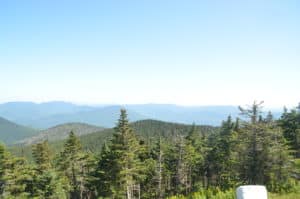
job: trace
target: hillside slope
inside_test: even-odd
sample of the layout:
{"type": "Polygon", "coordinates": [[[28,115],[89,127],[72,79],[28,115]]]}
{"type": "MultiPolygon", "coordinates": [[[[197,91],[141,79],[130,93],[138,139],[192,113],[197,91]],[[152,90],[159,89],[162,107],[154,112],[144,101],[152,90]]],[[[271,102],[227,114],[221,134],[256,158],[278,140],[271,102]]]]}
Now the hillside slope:
{"type": "Polygon", "coordinates": [[[19,141],[18,144],[22,144],[27,145],[33,144],[47,140],[51,142],[54,141],[66,139],[71,130],[72,131],[78,136],[80,136],[96,132],[100,132],[100,131],[104,130],[104,128],[87,124],[83,123],[65,123],[67,124],[58,125],[48,129],[42,131],[38,134],[32,137],[19,141]]]}
{"type": "MultiPolygon", "coordinates": [[[[133,128],[135,133],[142,139],[150,143],[154,138],[161,136],[166,138],[170,138],[174,134],[186,135],[192,129],[192,125],[181,124],[177,123],[166,122],[155,120],[143,120],[131,123],[131,127],[133,128]]],[[[86,135],[80,137],[82,143],[85,149],[91,151],[98,152],[101,150],[101,146],[104,142],[109,140],[114,132],[114,129],[105,129],[107,130],[86,135]]],[[[217,132],[219,128],[206,125],[197,125],[196,127],[199,133],[205,135],[209,135],[217,132]]]]}
{"type": "Polygon", "coordinates": [[[38,131],[34,129],[17,124],[5,119],[1,117],[0,118],[0,141],[6,144],[12,144],[20,140],[25,138],[30,137],[38,133],[38,131]]]}
{"type": "MultiPolygon", "coordinates": [[[[144,120],[131,123],[131,126],[139,137],[149,143],[156,137],[161,136],[168,138],[172,136],[173,133],[177,134],[186,135],[191,129],[193,125],[187,125],[183,124],[166,122],[154,120],[144,120]]],[[[109,128],[96,132],[80,136],[80,138],[83,148],[87,151],[96,152],[96,153],[101,151],[101,148],[104,142],[108,142],[111,138],[114,132],[114,128],[109,128]]],[[[21,156],[19,155],[24,155],[30,159],[31,159],[31,145],[18,144],[10,148],[10,151],[16,155],[21,156]]],[[[205,135],[210,135],[217,132],[219,128],[217,127],[197,125],[198,132],[205,135]]],[[[56,153],[62,150],[63,145],[65,140],[57,140],[50,142],[50,146],[53,152],[56,153]]]]}

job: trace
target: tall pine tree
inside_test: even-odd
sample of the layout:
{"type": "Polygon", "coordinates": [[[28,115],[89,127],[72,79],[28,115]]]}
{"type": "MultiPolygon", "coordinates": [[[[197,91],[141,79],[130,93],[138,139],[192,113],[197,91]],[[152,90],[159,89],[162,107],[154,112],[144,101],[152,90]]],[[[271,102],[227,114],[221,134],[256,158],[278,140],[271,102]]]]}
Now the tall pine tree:
{"type": "Polygon", "coordinates": [[[115,132],[111,141],[109,148],[104,148],[96,172],[101,175],[103,179],[99,178],[98,181],[104,180],[103,185],[103,192],[99,191],[101,196],[107,196],[108,193],[110,198],[118,198],[122,199],[125,198],[130,199],[135,198],[140,196],[140,182],[142,181],[141,176],[143,168],[140,159],[140,147],[139,142],[131,127],[130,126],[127,117],[126,109],[122,109],[118,123],[115,128],[115,132]],[[107,176],[106,173],[110,175],[111,176],[107,176]]]}
{"type": "Polygon", "coordinates": [[[91,194],[89,188],[88,190],[89,184],[89,179],[91,170],[90,165],[88,160],[90,158],[88,154],[83,152],[82,147],[80,141],[75,134],[71,131],[68,138],[64,144],[64,148],[60,155],[58,159],[58,169],[61,174],[65,177],[65,182],[67,183],[68,187],[67,187],[70,191],[70,197],[76,199],[80,199],[85,198],[91,194]]]}

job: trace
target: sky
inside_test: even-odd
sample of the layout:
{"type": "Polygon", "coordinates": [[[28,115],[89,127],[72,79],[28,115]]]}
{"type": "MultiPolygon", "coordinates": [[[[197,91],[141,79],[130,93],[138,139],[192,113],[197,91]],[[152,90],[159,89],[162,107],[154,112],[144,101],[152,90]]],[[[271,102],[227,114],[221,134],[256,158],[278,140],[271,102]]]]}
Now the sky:
{"type": "Polygon", "coordinates": [[[87,104],[133,104],[156,103],[188,105],[239,105],[250,104],[255,100],[264,100],[266,105],[274,107],[296,106],[300,100],[299,86],[300,82],[300,0],[253,0],[249,1],[213,0],[202,1],[148,0],[77,1],[73,0],[31,0],[23,1],[5,0],[0,2],[0,102],[17,101],[27,101],[42,102],[56,100],[87,104]]]}

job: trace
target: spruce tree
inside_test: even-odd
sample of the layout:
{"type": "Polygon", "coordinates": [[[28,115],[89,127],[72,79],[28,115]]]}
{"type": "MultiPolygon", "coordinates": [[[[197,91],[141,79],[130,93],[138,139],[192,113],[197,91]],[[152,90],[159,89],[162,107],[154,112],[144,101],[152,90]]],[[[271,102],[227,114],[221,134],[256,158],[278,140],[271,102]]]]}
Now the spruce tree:
{"type": "Polygon", "coordinates": [[[155,166],[155,181],[156,187],[155,185],[156,198],[161,199],[163,198],[165,192],[164,183],[164,174],[165,170],[164,161],[164,151],[161,137],[159,137],[158,141],[157,141],[153,150],[153,157],[156,163],[155,166]]]}
{"type": "Polygon", "coordinates": [[[63,150],[60,155],[58,159],[58,169],[61,174],[65,177],[65,182],[69,185],[65,188],[70,190],[70,197],[76,199],[81,199],[91,194],[88,188],[90,171],[89,162],[88,164],[89,155],[83,152],[82,147],[80,141],[75,134],[71,131],[68,138],[65,143],[63,150]]]}
{"type": "Polygon", "coordinates": [[[242,182],[250,184],[263,184],[269,186],[271,191],[275,189],[279,189],[280,183],[283,187],[286,182],[288,182],[290,170],[292,169],[291,160],[281,129],[277,127],[275,123],[271,122],[260,122],[256,119],[261,110],[261,104],[254,103],[250,109],[240,109],[243,115],[246,115],[249,120],[245,120],[240,130],[240,135],[239,139],[242,144],[240,150],[240,175],[242,182]]]}
{"type": "Polygon", "coordinates": [[[235,124],[232,121],[231,116],[228,116],[227,120],[223,122],[221,127],[220,132],[216,137],[216,141],[213,146],[208,156],[209,164],[208,166],[209,170],[209,178],[210,185],[216,186],[224,190],[228,189],[234,186],[238,181],[236,173],[237,161],[237,132],[234,130],[238,128],[238,119],[235,124]]]}
{"type": "MultiPolygon", "coordinates": [[[[103,177],[104,182],[102,182],[103,186],[103,191],[99,191],[101,196],[105,196],[109,195],[109,197],[114,198],[124,198],[131,199],[140,196],[140,182],[142,181],[141,176],[143,169],[140,159],[141,152],[139,143],[137,138],[129,124],[127,117],[126,109],[122,109],[118,123],[115,128],[115,132],[111,141],[109,148],[104,148],[98,166],[99,171],[95,171],[103,177]],[[107,176],[108,173],[111,176],[107,176]]],[[[99,182],[103,179],[99,178],[99,182]]]]}
{"type": "Polygon", "coordinates": [[[2,175],[1,178],[1,194],[2,198],[30,198],[31,194],[34,190],[34,181],[32,176],[34,176],[34,171],[32,167],[27,162],[24,158],[21,158],[15,157],[6,152],[4,148],[4,151],[1,162],[1,171],[2,175]]]}
{"type": "Polygon", "coordinates": [[[279,121],[278,122],[280,127],[282,128],[284,136],[288,142],[288,143],[293,154],[296,158],[299,158],[300,156],[300,112],[295,109],[293,109],[289,112],[286,110],[282,115],[279,121]]]}
{"type": "Polygon", "coordinates": [[[44,142],[33,145],[32,150],[32,155],[35,162],[37,166],[37,168],[39,172],[43,172],[44,171],[52,168],[51,161],[51,154],[50,149],[48,143],[48,141],[44,141],[44,142]]]}
{"type": "Polygon", "coordinates": [[[92,183],[97,191],[97,195],[104,197],[109,197],[113,195],[111,187],[111,183],[117,180],[113,177],[115,176],[112,169],[113,167],[113,155],[107,143],[105,142],[103,146],[101,151],[99,160],[95,170],[93,174],[93,183],[92,183]]]}
{"type": "Polygon", "coordinates": [[[64,190],[62,183],[63,183],[61,179],[52,167],[52,165],[51,152],[47,141],[43,141],[45,142],[39,143],[37,144],[32,147],[32,155],[36,165],[35,166],[35,172],[33,177],[34,179],[34,185],[32,195],[33,197],[46,198],[66,198],[67,196],[66,190],[64,190]]]}
{"type": "Polygon", "coordinates": [[[186,194],[189,193],[197,188],[203,187],[204,169],[204,161],[205,157],[207,154],[207,149],[204,143],[205,137],[204,135],[200,133],[195,124],[194,123],[191,129],[185,139],[185,156],[184,158],[186,162],[187,166],[187,182],[186,191],[185,189],[186,194]]]}
{"type": "Polygon", "coordinates": [[[6,171],[8,168],[8,162],[10,157],[9,154],[6,149],[4,145],[0,144],[0,194],[2,195],[4,191],[6,184],[6,171]]]}
{"type": "Polygon", "coordinates": [[[116,174],[115,192],[119,196],[117,197],[130,199],[134,197],[134,192],[139,185],[138,178],[139,180],[140,166],[141,166],[140,161],[138,158],[139,148],[138,141],[130,126],[127,117],[126,109],[122,109],[121,112],[120,118],[116,127],[114,136],[111,147],[115,158],[115,165],[117,173],[116,174]]]}

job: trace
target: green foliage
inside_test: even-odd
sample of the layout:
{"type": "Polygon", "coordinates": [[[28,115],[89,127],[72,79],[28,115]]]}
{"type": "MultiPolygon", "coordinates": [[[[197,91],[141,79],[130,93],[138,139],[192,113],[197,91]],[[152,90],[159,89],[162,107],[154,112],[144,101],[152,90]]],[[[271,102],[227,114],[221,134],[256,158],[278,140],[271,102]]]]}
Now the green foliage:
{"type": "Polygon", "coordinates": [[[216,137],[214,142],[207,156],[206,162],[209,181],[209,185],[220,187],[224,190],[228,189],[237,185],[239,180],[237,175],[238,165],[238,130],[236,124],[233,123],[229,115],[227,121],[223,122],[221,128],[220,133],[216,137]]]}
{"type": "Polygon", "coordinates": [[[180,195],[176,196],[169,197],[168,199],[235,199],[235,191],[233,190],[221,191],[218,189],[205,189],[198,192],[193,193],[187,196],[180,195]]]}
{"type": "MultiPolygon", "coordinates": [[[[143,178],[142,174],[143,166],[140,159],[141,150],[140,149],[141,147],[132,129],[129,125],[127,117],[126,111],[122,109],[121,114],[112,139],[108,149],[104,148],[104,150],[101,156],[100,163],[96,172],[104,177],[107,181],[106,185],[104,185],[107,189],[103,195],[99,190],[100,195],[105,196],[109,194],[110,197],[117,198],[132,198],[135,194],[137,188],[138,190],[140,186],[140,182],[143,178]],[[105,157],[106,165],[101,164],[101,160],[105,157]],[[111,176],[107,176],[108,173],[111,176]]],[[[98,182],[100,185],[102,182],[98,182]]],[[[99,178],[100,181],[103,179],[99,178]]]]}
{"type": "Polygon", "coordinates": [[[296,192],[279,194],[277,193],[269,193],[268,197],[270,198],[268,199],[295,199],[299,198],[300,192],[298,191],[296,192]]]}
{"type": "Polygon", "coordinates": [[[294,156],[300,158],[300,111],[299,107],[298,109],[292,109],[289,113],[286,109],[282,116],[280,120],[278,122],[280,126],[281,126],[283,130],[283,134],[289,143],[290,148],[294,151],[293,152],[294,156]]]}
{"type": "Polygon", "coordinates": [[[69,137],[65,142],[63,150],[59,155],[56,160],[57,169],[63,180],[64,181],[65,189],[69,190],[71,198],[81,198],[86,197],[92,194],[92,190],[89,190],[89,176],[91,171],[93,167],[93,157],[89,154],[83,152],[81,144],[79,140],[76,135],[72,132],[70,132],[69,137]]]}
{"type": "Polygon", "coordinates": [[[52,167],[52,157],[50,149],[47,141],[44,141],[44,142],[34,145],[32,150],[35,163],[34,171],[33,176],[33,189],[31,193],[32,198],[33,197],[44,198],[66,198],[67,196],[67,191],[63,185],[63,180],[58,175],[52,167]]]}
{"type": "Polygon", "coordinates": [[[279,194],[269,194],[271,198],[281,198],[283,194],[292,197],[299,193],[299,181],[300,165],[295,148],[298,143],[296,133],[298,128],[297,124],[298,112],[285,112],[279,121],[274,120],[270,112],[264,118],[260,103],[254,103],[250,108],[240,108],[241,114],[245,116],[244,120],[232,121],[230,115],[222,124],[220,128],[216,128],[204,126],[172,124],[151,120],[129,123],[126,111],[122,110],[117,124],[114,129],[107,129],[100,132],[78,137],[71,131],[67,140],[52,143],[44,142],[23,149],[22,154],[32,153],[31,163],[23,157],[16,157],[10,154],[4,146],[0,144],[0,192],[1,198],[61,198],[88,199],[101,198],[129,199],[138,198],[149,199],[154,198],[161,199],[165,198],[182,199],[231,199],[235,197],[235,187],[244,184],[264,184],[269,191],[279,194]]]}
{"type": "MultiPolygon", "coordinates": [[[[188,125],[172,123],[165,122],[153,120],[145,120],[141,121],[134,122],[130,124],[132,128],[138,137],[144,140],[148,145],[152,145],[161,135],[161,137],[170,138],[176,132],[179,134],[186,135],[190,130],[192,126],[188,125]]],[[[105,129],[100,131],[86,135],[79,136],[82,146],[83,150],[94,153],[100,153],[104,142],[110,140],[114,132],[114,129],[105,129]]],[[[32,161],[32,146],[28,145],[19,144],[8,148],[13,155],[20,156],[24,156],[30,161],[32,161]]],[[[218,127],[204,126],[196,126],[199,132],[207,136],[211,134],[215,134],[218,130],[218,127]]],[[[63,148],[65,140],[61,140],[59,141],[49,142],[50,150],[54,153],[59,153],[63,148]]]]}
{"type": "Polygon", "coordinates": [[[270,191],[280,191],[287,188],[286,183],[288,183],[292,169],[292,159],[281,130],[274,122],[269,121],[269,122],[258,120],[258,115],[261,111],[260,104],[254,103],[250,110],[243,109],[242,113],[250,118],[250,122],[244,122],[243,126],[241,129],[241,135],[240,140],[242,141],[241,152],[241,159],[239,160],[241,163],[241,181],[250,184],[266,184],[270,191]]]}
{"type": "Polygon", "coordinates": [[[37,166],[38,171],[41,172],[42,172],[51,168],[51,156],[49,146],[47,141],[42,142],[44,143],[39,143],[33,146],[32,150],[32,154],[35,162],[37,166]]]}
{"type": "MultiPolygon", "coordinates": [[[[168,197],[168,199],[234,199],[236,198],[235,194],[235,190],[230,189],[230,190],[225,191],[221,191],[218,189],[208,189],[206,190],[202,190],[198,192],[193,193],[187,196],[180,195],[168,197]]],[[[271,199],[295,199],[299,198],[300,191],[299,188],[298,189],[291,193],[280,193],[282,194],[274,193],[268,193],[268,198],[271,199]]]]}

